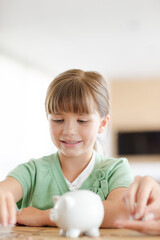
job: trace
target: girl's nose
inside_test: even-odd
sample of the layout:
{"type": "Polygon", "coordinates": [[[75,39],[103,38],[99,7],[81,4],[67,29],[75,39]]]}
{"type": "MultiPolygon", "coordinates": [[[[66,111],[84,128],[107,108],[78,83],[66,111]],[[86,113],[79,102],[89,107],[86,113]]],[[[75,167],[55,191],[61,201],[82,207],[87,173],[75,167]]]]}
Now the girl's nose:
{"type": "Polygon", "coordinates": [[[74,133],[75,132],[71,129],[64,129],[63,132],[64,135],[73,135],[74,133]]]}
{"type": "Polygon", "coordinates": [[[73,135],[75,132],[75,128],[74,124],[65,124],[63,130],[63,134],[68,135],[73,135]]]}

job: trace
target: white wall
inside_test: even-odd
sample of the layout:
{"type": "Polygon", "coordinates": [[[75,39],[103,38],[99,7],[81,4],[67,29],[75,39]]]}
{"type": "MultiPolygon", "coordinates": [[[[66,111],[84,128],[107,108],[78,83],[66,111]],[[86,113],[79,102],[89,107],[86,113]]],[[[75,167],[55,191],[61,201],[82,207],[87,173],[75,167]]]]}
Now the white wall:
{"type": "Polygon", "coordinates": [[[0,96],[0,107],[1,111],[0,128],[0,178],[1,181],[7,173],[19,163],[26,161],[34,157],[40,157],[52,152],[56,149],[51,142],[49,134],[47,120],[45,115],[44,104],[45,96],[48,85],[51,80],[49,75],[44,74],[22,64],[7,58],[1,54],[0,57],[0,96]]]}
{"type": "Polygon", "coordinates": [[[61,0],[47,0],[43,1],[35,0],[29,0],[25,1],[19,0],[0,0],[0,51],[18,58],[23,61],[32,63],[48,72],[56,74],[69,68],[77,67],[85,69],[98,70],[106,76],[137,75],[155,75],[160,74],[160,0],[61,0]]]}

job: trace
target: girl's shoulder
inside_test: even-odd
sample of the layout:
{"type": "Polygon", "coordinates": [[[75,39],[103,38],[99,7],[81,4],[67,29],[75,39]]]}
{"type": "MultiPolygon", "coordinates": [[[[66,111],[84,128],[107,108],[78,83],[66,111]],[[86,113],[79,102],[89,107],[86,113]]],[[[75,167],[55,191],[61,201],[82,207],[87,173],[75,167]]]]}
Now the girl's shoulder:
{"type": "Polygon", "coordinates": [[[52,165],[55,165],[58,161],[58,153],[54,153],[54,154],[49,155],[38,158],[33,158],[26,162],[20,164],[12,171],[23,171],[23,170],[28,172],[32,172],[33,174],[33,172],[42,171],[50,170],[52,165]]]}
{"type": "Polygon", "coordinates": [[[58,153],[57,152],[55,153],[41,157],[42,158],[33,158],[29,160],[29,162],[33,162],[38,165],[46,165],[50,162],[54,163],[55,162],[58,160],[58,153]]]}
{"type": "Polygon", "coordinates": [[[121,168],[128,170],[130,169],[130,167],[127,159],[125,158],[114,158],[103,156],[96,152],[95,155],[95,169],[96,171],[101,170],[105,171],[106,172],[112,172],[117,170],[118,169],[123,169],[121,168]]]}
{"type": "Polygon", "coordinates": [[[93,169],[92,172],[88,178],[85,183],[85,186],[89,186],[88,188],[92,191],[99,194],[102,200],[105,200],[107,196],[113,189],[121,187],[127,187],[132,181],[132,175],[130,167],[126,158],[108,158],[99,154],[99,153],[95,152],[95,164],[93,169]]]}

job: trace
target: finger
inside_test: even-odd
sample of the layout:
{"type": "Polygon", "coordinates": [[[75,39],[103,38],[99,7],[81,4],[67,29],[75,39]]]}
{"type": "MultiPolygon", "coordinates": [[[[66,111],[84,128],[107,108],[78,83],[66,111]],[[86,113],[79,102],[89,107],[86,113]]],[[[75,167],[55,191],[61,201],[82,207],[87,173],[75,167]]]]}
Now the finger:
{"type": "Polygon", "coordinates": [[[142,180],[140,185],[139,186],[139,190],[138,188],[136,203],[137,201],[136,210],[135,219],[140,219],[144,216],[147,205],[152,189],[149,183],[148,184],[145,177],[145,180],[142,180]]]}
{"type": "Polygon", "coordinates": [[[140,181],[141,177],[137,176],[134,181],[129,187],[126,192],[123,198],[123,203],[124,203],[126,208],[127,208],[130,215],[134,215],[135,211],[135,204],[137,196],[138,188],[139,190],[140,181]]]}
{"type": "Polygon", "coordinates": [[[8,220],[9,224],[13,224],[12,225],[16,224],[16,208],[14,198],[12,194],[10,193],[9,192],[6,196],[6,201],[8,212],[8,220]]]}
{"type": "Polygon", "coordinates": [[[158,202],[154,202],[150,204],[149,204],[146,209],[145,213],[145,217],[148,219],[149,217],[149,220],[152,213],[153,217],[153,218],[157,220],[158,219],[160,219],[160,209],[159,202],[157,203],[158,202]]]}
{"type": "Polygon", "coordinates": [[[8,222],[8,216],[6,203],[5,198],[4,196],[0,196],[0,222],[4,227],[7,226],[8,222]]]}
{"type": "Polygon", "coordinates": [[[128,210],[129,214],[133,215],[135,210],[135,205],[134,207],[135,199],[135,195],[134,197],[135,192],[133,188],[134,187],[130,185],[130,186],[126,191],[122,198],[122,201],[126,209],[128,210]]]}

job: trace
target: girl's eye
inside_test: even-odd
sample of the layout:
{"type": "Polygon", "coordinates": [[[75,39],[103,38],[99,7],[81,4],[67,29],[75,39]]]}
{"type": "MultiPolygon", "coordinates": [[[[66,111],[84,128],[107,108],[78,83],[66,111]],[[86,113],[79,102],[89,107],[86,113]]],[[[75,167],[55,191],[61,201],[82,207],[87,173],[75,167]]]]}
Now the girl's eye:
{"type": "Polygon", "coordinates": [[[54,122],[59,123],[63,123],[64,120],[62,119],[53,119],[54,122]]]}
{"type": "Polygon", "coordinates": [[[87,120],[78,120],[78,121],[80,124],[84,124],[88,122],[87,120]]]}

